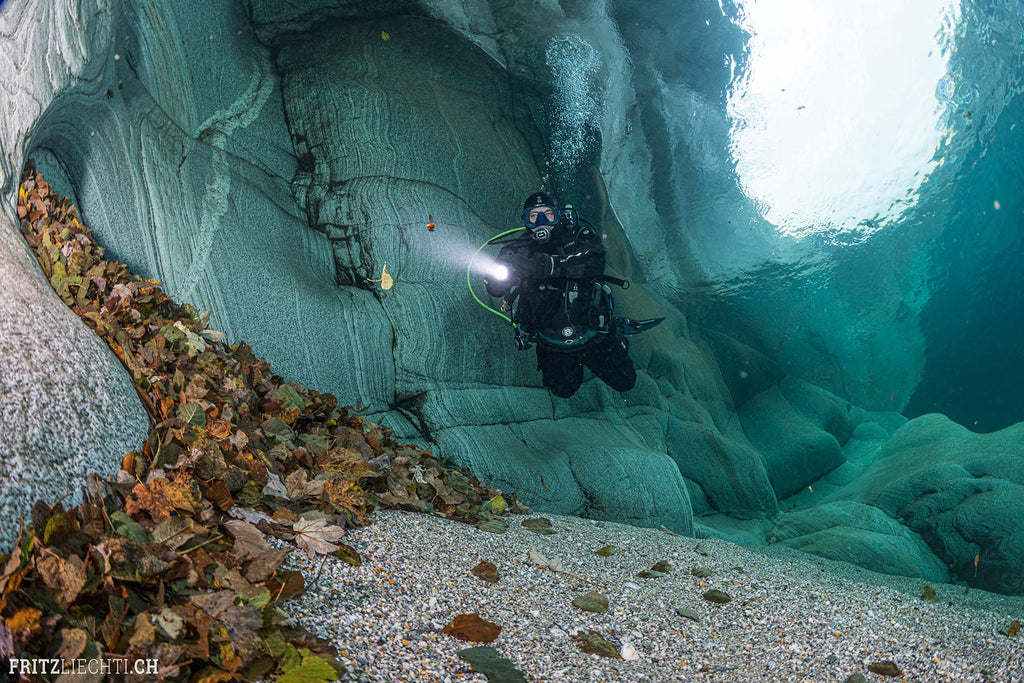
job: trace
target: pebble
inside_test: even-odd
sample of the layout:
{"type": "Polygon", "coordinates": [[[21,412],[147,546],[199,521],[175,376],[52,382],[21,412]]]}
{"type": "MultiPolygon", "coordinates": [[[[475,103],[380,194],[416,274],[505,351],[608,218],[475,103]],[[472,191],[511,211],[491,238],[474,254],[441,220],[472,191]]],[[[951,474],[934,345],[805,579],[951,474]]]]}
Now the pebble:
{"type": "Polygon", "coordinates": [[[373,513],[371,526],[346,532],[343,540],[363,556],[363,565],[357,568],[335,559],[310,561],[300,552],[290,553],[285,566],[303,571],[307,591],[282,605],[287,613],[313,633],[333,641],[349,671],[341,681],[392,683],[430,681],[486,683],[456,652],[473,645],[440,632],[455,615],[474,612],[503,628],[493,646],[533,683],[552,681],[842,681],[859,672],[874,680],[866,667],[875,661],[893,661],[913,681],[1000,681],[1024,683],[1023,642],[998,634],[1011,620],[1024,618],[1024,599],[907,578],[884,575],[777,546],[743,547],[716,539],[702,539],[700,552],[695,552],[696,540],[616,523],[547,515],[557,533],[541,536],[521,528],[522,516],[510,516],[508,532],[495,534],[431,515],[385,510],[373,513]],[[583,630],[597,630],[631,659],[617,660],[583,653],[568,635],[583,630]],[[591,614],[571,606],[574,596],[594,590],[609,596],[609,611],[591,614]],[[672,560],[674,572],[639,585],[627,579],[660,560],[672,560]],[[478,580],[470,571],[482,558],[496,564],[501,578],[496,585],[478,580]],[[531,549],[562,561],[566,574],[536,567],[527,556],[531,549]],[[700,597],[710,589],[727,591],[734,600],[720,606],[700,597]],[[942,600],[938,604],[918,599],[923,584],[932,585],[942,600]],[[692,567],[710,567],[714,575],[706,580],[689,574],[692,567]],[[621,550],[608,558],[592,552],[606,544],[621,550]],[[679,615],[678,609],[700,616],[699,623],[679,615]]]}

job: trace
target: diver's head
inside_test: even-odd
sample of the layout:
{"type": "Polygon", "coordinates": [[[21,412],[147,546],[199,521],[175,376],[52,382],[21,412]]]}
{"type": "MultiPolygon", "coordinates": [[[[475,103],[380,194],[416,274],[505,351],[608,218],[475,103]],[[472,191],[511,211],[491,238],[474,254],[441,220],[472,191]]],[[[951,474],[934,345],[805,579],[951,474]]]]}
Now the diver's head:
{"type": "Polygon", "coordinates": [[[529,196],[524,202],[522,218],[525,226],[536,241],[543,242],[550,238],[552,228],[556,225],[560,214],[556,201],[549,195],[543,192],[538,192],[529,196]]]}

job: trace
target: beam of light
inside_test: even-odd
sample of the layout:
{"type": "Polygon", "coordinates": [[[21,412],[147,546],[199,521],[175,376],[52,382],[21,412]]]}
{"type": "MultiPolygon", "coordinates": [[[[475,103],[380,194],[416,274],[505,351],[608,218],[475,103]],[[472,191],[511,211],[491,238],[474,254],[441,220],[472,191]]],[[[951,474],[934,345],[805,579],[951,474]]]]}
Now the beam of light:
{"type": "Polygon", "coordinates": [[[739,0],[742,10],[738,24],[750,34],[746,70],[731,83],[727,106],[731,121],[731,150],[741,188],[779,233],[800,237],[814,234],[861,239],[901,216],[916,200],[917,189],[937,163],[936,150],[944,135],[942,89],[952,45],[952,28],[959,16],[959,0],[860,0],[853,2],[739,0]]]}

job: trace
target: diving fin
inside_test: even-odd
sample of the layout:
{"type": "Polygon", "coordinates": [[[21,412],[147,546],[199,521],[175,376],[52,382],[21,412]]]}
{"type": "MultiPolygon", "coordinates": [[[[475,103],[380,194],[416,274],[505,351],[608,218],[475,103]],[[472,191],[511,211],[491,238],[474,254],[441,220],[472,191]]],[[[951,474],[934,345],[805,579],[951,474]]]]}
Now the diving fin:
{"type": "Polygon", "coordinates": [[[661,317],[642,320],[623,319],[623,328],[624,334],[628,335],[637,334],[650,329],[661,323],[666,318],[661,317]]]}

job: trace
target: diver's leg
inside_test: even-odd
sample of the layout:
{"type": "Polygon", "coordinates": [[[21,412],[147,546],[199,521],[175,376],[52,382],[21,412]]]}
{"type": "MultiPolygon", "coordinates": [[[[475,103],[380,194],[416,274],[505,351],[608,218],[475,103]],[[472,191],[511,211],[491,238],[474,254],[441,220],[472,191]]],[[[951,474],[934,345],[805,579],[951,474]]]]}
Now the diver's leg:
{"type": "Polygon", "coordinates": [[[594,374],[616,391],[623,392],[630,390],[635,386],[637,376],[631,360],[628,355],[628,339],[620,327],[608,336],[604,342],[587,352],[584,358],[584,362],[594,374]]]}
{"type": "Polygon", "coordinates": [[[554,395],[563,398],[571,397],[578,389],[582,381],[583,373],[583,366],[577,353],[562,353],[549,351],[541,344],[537,344],[538,369],[542,371],[543,383],[554,395]]]}

